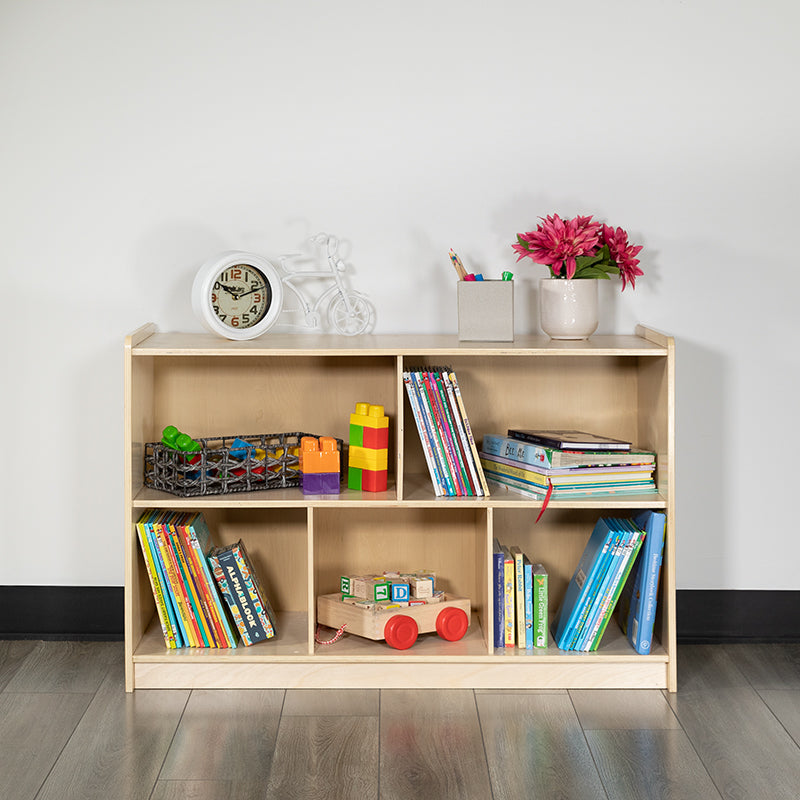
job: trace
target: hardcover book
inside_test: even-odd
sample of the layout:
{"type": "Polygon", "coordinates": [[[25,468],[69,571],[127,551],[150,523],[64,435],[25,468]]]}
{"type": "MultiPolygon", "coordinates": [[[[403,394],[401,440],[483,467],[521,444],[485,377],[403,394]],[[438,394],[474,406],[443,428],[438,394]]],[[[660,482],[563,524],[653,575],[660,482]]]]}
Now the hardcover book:
{"type": "Polygon", "coordinates": [[[665,513],[647,510],[636,515],[633,522],[645,531],[645,539],[638,557],[621,593],[618,605],[618,621],[623,632],[637,652],[645,655],[650,652],[657,605],[657,594],[664,549],[666,517],[665,513]]]}
{"type": "Polygon", "coordinates": [[[255,572],[243,542],[240,539],[237,543],[221,548],[213,548],[208,557],[214,576],[246,646],[273,638],[277,634],[274,613],[261,584],[255,572]]]}
{"type": "Polygon", "coordinates": [[[533,647],[538,648],[546,648],[548,644],[549,584],[547,571],[541,563],[532,564],[532,595],[533,647]]]}
{"type": "Polygon", "coordinates": [[[626,441],[581,431],[571,430],[548,430],[508,429],[509,437],[532,443],[540,446],[566,450],[630,450],[632,444],[626,441]]]}

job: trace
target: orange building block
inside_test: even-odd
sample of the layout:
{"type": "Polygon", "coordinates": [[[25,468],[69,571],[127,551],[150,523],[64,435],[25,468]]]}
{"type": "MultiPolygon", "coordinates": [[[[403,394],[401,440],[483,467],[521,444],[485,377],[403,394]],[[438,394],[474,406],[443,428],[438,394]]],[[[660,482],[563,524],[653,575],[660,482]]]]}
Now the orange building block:
{"type": "Polygon", "coordinates": [[[318,440],[314,437],[302,437],[299,459],[299,468],[301,472],[309,474],[318,473],[338,473],[340,469],[340,456],[336,438],[323,436],[318,440]]]}

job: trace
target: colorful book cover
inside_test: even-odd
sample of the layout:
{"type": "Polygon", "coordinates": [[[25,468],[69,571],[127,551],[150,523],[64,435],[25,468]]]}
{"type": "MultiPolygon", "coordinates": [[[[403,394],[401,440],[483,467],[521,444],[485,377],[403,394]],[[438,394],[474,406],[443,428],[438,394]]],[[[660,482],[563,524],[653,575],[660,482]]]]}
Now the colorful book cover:
{"type": "Polygon", "coordinates": [[[525,649],[526,643],[525,596],[524,569],[524,555],[520,547],[515,545],[510,547],[509,551],[514,561],[514,579],[516,626],[516,639],[517,647],[525,649]]]}
{"type": "MultiPolygon", "coordinates": [[[[603,494],[649,494],[657,491],[653,478],[646,480],[617,483],[605,482],[598,484],[587,484],[579,486],[552,486],[552,499],[558,499],[562,497],[570,497],[593,496],[603,494]]],[[[487,478],[511,487],[522,489],[544,495],[549,490],[542,487],[540,483],[535,483],[494,470],[494,464],[489,460],[482,457],[481,462],[487,478]]]]}
{"type": "Polygon", "coordinates": [[[182,542],[177,529],[183,516],[175,516],[168,522],[168,536],[175,556],[186,594],[186,597],[191,609],[199,638],[199,646],[208,647],[213,647],[217,646],[211,633],[208,621],[200,598],[195,575],[189,562],[185,547],[182,542]]]}
{"type": "Polygon", "coordinates": [[[623,567],[633,533],[622,520],[614,518],[608,521],[615,528],[617,535],[606,561],[603,575],[599,577],[599,584],[592,592],[589,602],[588,613],[584,613],[581,623],[572,640],[571,649],[584,650],[587,643],[590,643],[600,623],[605,606],[612,591],[618,576],[623,567]]]}
{"type": "Polygon", "coordinates": [[[533,564],[532,572],[533,584],[533,643],[535,648],[546,648],[548,644],[549,587],[548,573],[541,563],[533,564]]]}
{"type": "Polygon", "coordinates": [[[445,496],[456,496],[456,488],[445,455],[440,427],[437,423],[431,403],[430,396],[424,384],[421,372],[415,370],[412,374],[412,380],[420,398],[420,404],[426,423],[426,428],[429,432],[434,455],[445,489],[445,496]]]}
{"type": "Polygon", "coordinates": [[[183,524],[181,529],[191,553],[197,573],[203,578],[200,582],[210,618],[215,628],[217,638],[222,647],[236,647],[237,637],[234,633],[229,622],[225,607],[219,595],[216,582],[209,568],[207,557],[213,547],[210,530],[202,514],[196,513],[189,515],[183,524]]]}
{"type": "Polygon", "coordinates": [[[431,377],[438,391],[439,401],[443,416],[443,420],[454,457],[454,464],[458,472],[461,486],[466,496],[475,496],[476,492],[470,478],[469,473],[453,413],[444,380],[441,372],[431,372],[431,377]]]}
{"type": "Polygon", "coordinates": [[[610,596],[604,606],[601,620],[598,630],[594,632],[588,649],[592,651],[597,650],[617,602],[623,586],[626,581],[643,543],[644,532],[639,529],[635,529],[631,540],[624,558],[621,573],[616,576],[614,583],[610,590],[610,596]]]}
{"type": "Polygon", "coordinates": [[[601,517],[595,525],[571,579],[553,623],[553,636],[557,646],[561,649],[567,649],[568,635],[574,628],[582,603],[586,598],[586,594],[592,583],[614,536],[614,531],[609,527],[606,519],[601,517]]]}
{"type": "Polygon", "coordinates": [[[528,556],[523,554],[524,595],[525,644],[526,649],[532,649],[534,645],[533,599],[533,566],[528,556]]]}
{"type": "Polygon", "coordinates": [[[634,464],[655,464],[655,455],[652,451],[632,450],[623,452],[617,451],[564,451],[556,448],[544,447],[498,434],[484,434],[482,442],[482,450],[488,455],[505,457],[521,463],[548,469],[572,469],[593,466],[608,466],[634,464]]]}
{"type": "Polygon", "coordinates": [[[467,434],[462,415],[449,372],[442,372],[441,376],[451,410],[451,414],[455,425],[462,457],[469,476],[469,481],[476,496],[484,496],[484,491],[477,472],[476,465],[477,458],[473,453],[469,438],[467,434]]]}
{"type": "Polygon", "coordinates": [[[504,643],[505,647],[514,647],[515,643],[515,627],[516,623],[515,610],[515,574],[514,559],[509,550],[505,545],[501,545],[504,556],[504,643]]]}
{"type": "Polygon", "coordinates": [[[423,450],[424,455],[436,496],[442,496],[444,492],[444,484],[439,472],[433,451],[430,435],[420,407],[420,400],[410,372],[403,372],[403,378],[404,384],[423,450]]]}
{"type": "Polygon", "coordinates": [[[429,371],[421,371],[422,382],[428,394],[434,420],[437,426],[443,454],[453,483],[456,496],[464,496],[466,493],[452,446],[452,443],[441,406],[441,402],[434,379],[429,371]]]}
{"type": "Polygon", "coordinates": [[[183,584],[172,547],[169,541],[168,520],[174,513],[169,511],[163,511],[151,524],[164,567],[167,574],[171,593],[174,600],[178,619],[185,645],[191,647],[198,647],[198,640],[192,617],[192,613],[189,608],[183,584]]]}
{"type": "Polygon", "coordinates": [[[485,496],[489,496],[489,489],[479,459],[478,450],[468,418],[456,374],[452,371],[448,373],[454,390],[455,395],[459,408],[467,437],[469,442],[477,475],[482,487],[485,496]]]}
{"type": "Polygon", "coordinates": [[[276,625],[273,611],[260,582],[253,568],[243,542],[240,539],[237,543],[221,548],[214,548],[209,555],[209,561],[221,592],[229,607],[238,629],[246,646],[273,638],[276,634],[276,625]]]}
{"type": "Polygon", "coordinates": [[[504,590],[505,572],[504,555],[498,539],[494,538],[493,545],[492,563],[493,567],[493,596],[494,648],[501,648],[505,647],[504,634],[504,590]]]}
{"type": "Polygon", "coordinates": [[[662,562],[665,537],[666,515],[662,512],[648,510],[634,516],[634,523],[645,531],[645,538],[638,557],[625,584],[618,603],[618,619],[620,626],[631,644],[638,653],[645,655],[650,653],[656,612],[658,587],[662,562]]]}
{"type": "Polygon", "coordinates": [[[587,467],[579,469],[547,469],[533,465],[522,464],[501,456],[490,456],[482,451],[481,456],[493,471],[519,478],[546,488],[551,483],[556,488],[577,488],[589,485],[647,482],[651,480],[653,469],[652,465],[633,465],[602,467],[587,467]]]}
{"type": "Polygon", "coordinates": [[[156,533],[155,524],[163,512],[153,511],[145,524],[145,530],[150,547],[151,553],[160,578],[167,611],[175,637],[176,647],[184,647],[189,646],[189,641],[184,630],[177,603],[170,581],[168,568],[164,561],[163,555],[159,543],[159,539],[156,533]]]}
{"type": "Polygon", "coordinates": [[[168,613],[167,606],[168,601],[164,594],[164,587],[150,547],[146,526],[147,522],[151,516],[151,512],[147,512],[137,521],[136,528],[141,550],[154,598],[158,617],[167,648],[174,649],[177,645],[174,630],[168,613]]]}

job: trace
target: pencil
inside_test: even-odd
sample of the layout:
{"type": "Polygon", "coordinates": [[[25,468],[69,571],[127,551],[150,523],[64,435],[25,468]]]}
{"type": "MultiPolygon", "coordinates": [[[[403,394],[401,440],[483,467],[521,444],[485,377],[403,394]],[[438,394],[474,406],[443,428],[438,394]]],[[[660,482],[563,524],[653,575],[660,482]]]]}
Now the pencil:
{"type": "Polygon", "coordinates": [[[454,267],[458,275],[460,280],[464,280],[467,273],[460,259],[454,251],[450,248],[450,257],[454,267]]]}

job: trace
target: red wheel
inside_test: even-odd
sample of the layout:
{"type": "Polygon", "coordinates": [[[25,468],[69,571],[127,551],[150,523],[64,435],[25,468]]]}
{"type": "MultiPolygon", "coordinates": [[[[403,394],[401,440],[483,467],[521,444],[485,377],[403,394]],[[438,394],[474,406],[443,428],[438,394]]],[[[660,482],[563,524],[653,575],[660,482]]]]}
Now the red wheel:
{"type": "Polygon", "coordinates": [[[418,636],[418,627],[416,621],[411,617],[404,615],[394,615],[387,622],[384,629],[384,634],[386,642],[393,648],[402,650],[410,648],[415,642],[418,636]]]}
{"type": "Polygon", "coordinates": [[[467,615],[463,609],[456,607],[449,607],[442,610],[437,617],[436,622],[436,632],[443,638],[449,641],[456,641],[461,639],[467,631],[469,624],[469,620],[467,615]]]}

